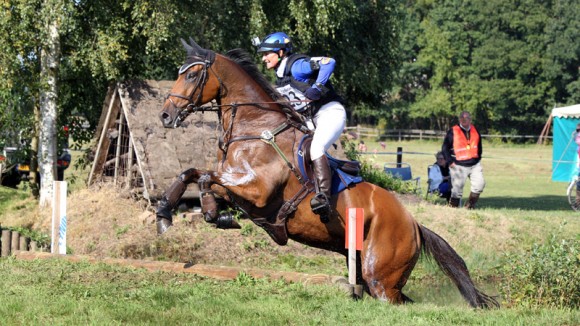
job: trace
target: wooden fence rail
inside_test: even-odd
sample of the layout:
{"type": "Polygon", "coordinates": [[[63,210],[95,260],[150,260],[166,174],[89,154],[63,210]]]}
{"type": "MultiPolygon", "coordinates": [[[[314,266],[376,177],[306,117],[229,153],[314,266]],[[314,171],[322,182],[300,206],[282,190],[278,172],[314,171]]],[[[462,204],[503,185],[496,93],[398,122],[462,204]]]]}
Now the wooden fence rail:
{"type": "MultiPolygon", "coordinates": [[[[359,138],[394,139],[399,141],[416,139],[420,140],[427,139],[443,139],[447,131],[414,129],[394,129],[383,131],[376,128],[357,126],[347,127],[346,130],[349,133],[355,132],[359,138]]],[[[481,134],[482,138],[487,139],[509,139],[511,140],[516,139],[520,140],[533,139],[539,139],[541,135],[507,135],[481,134]]],[[[552,136],[545,136],[541,138],[552,139],[552,136]]]]}

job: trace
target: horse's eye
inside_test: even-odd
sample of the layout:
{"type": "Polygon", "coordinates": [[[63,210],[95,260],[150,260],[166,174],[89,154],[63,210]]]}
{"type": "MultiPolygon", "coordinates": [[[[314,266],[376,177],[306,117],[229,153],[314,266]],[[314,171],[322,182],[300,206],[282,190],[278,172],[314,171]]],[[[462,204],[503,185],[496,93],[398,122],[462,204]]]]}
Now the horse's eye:
{"type": "Polygon", "coordinates": [[[186,79],[191,81],[192,80],[196,77],[196,73],[194,72],[190,72],[186,74],[186,79]]]}

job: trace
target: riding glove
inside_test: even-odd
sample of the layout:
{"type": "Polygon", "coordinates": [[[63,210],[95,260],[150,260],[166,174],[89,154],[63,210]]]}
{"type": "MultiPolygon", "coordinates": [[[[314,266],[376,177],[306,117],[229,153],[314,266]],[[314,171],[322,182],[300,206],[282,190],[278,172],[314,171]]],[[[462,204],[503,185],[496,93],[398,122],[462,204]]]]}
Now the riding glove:
{"type": "Polygon", "coordinates": [[[304,95],[309,99],[313,101],[319,100],[321,97],[321,92],[318,88],[314,87],[311,87],[305,91],[304,95]]]}

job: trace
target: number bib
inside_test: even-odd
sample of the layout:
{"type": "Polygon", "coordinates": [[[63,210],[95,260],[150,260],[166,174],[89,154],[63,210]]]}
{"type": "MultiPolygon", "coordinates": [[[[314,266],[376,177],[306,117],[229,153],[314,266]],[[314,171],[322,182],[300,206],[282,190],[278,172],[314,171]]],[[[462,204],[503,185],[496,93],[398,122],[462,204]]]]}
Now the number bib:
{"type": "Polygon", "coordinates": [[[281,87],[277,87],[278,92],[291,103],[289,103],[295,111],[300,112],[304,111],[308,106],[309,102],[302,92],[294,88],[289,84],[281,87]]]}

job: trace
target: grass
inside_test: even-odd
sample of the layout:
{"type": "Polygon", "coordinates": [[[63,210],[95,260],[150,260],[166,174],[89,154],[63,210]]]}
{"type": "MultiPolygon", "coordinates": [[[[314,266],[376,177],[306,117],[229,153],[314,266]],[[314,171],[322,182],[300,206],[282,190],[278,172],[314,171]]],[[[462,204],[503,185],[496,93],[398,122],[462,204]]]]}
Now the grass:
{"type": "MultiPolygon", "coordinates": [[[[487,185],[478,204],[480,207],[551,211],[555,210],[570,211],[565,196],[567,183],[551,182],[551,170],[552,146],[530,144],[526,145],[500,144],[493,144],[484,142],[482,164],[487,185]]],[[[380,167],[387,162],[396,162],[395,153],[398,147],[402,147],[403,151],[402,161],[411,164],[414,176],[420,176],[422,181],[422,188],[426,189],[427,173],[427,167],[435,162],[435,154],[441,147],[441,142],[429,140],[423,141],[385,141],[386,149],[382,149],[378,143],[368,140],[364,140],[368,147],[367,154],[360,156],[364,159],[368,159],[380,167]],[[386,152],[391,154],[380,154],[386,152]],[[377,154],[372,153],[377,150],[377,154]]],[[[469,194],[469,181],[464,188],[464,197],[469,194]]]]}
{"type": "MultiPolygon", "coordinates": [[[[56,261],[23,262],[8,258],[0,258],[0,277],[5,290],[0,296],[0,324],[75,324],[80,323],[103,324],[194,324],[198,325],[231,324],[241,325],[284,324],[296,325],[359,324],[380,325],[401,324],[424,325],[474,324],[505,325],[579,325],[580,321],[579,309],[530,309],[509,307],[491,311],[476,311],[468,308],[453,287],[435,266],[421,260],[404,290],[406,294],[417,301],[415,305],[393,306],[374,300],[353,301],[333,287],[304,287],[298,284],[286,285],[276,281],[255,280],[243,275],[233,282],[218,282],[197,277],[164,273],[154,273],[101,265],[76,264],[56,261]]],[[[566,199],[566,183],[550,181],[551,165],[551,146],[508,145],[484,143],[482,163],[487,184],[475,211],[453,209],[423,201],[404,202],[407,208],[417,220],[446,239],[465,260],[477,285],[490,294],[497,294],[497,284],[493,283],[506,256],[531,248],[534,243],[542,243],[554,232],[567,239],[580,240],[580,213],[571,210],[566,199]]],[[[264,232],[251,224],[244,224],[244,250],[263,252],[246,261],[254,267],[315,273],[322,272],[343,276],[344,268],[337,269],[333,258],[323,257],[306,258],[294,253],[280,253],[262,248],[268,242],[253,236],[263,236],[264,232]]],[[[397,147],[403,147],[403,161],[411,164],[415,176],[420,176],[424,192],[427,179],[427,166],[434,163],[434,155],[442,143],[434,141],[387,142],[385,151],[376,141],[364,140],[369,149],[363,158],[381,167],[386,162],[396,162],[395,154],[372,154],[374,150],[394,153],[397,147]]],[[[0,207],[5,212],[24,210],[26,193],[0,189],[0,207]]],[[[117,237],[127,237],[134,231],[119,223],[113,233],[117,237]]],[[[465,195],[469,190],[469,182],[465,188],[465,195]]]]}
{"type": "MultiPolygon", "coordinates": [[[[0,212],[4,212],[0,215],[0,225],[6,225],[4,220],[3,221],[2,214],[8,212],[19,213],[17,212],[37,210],[37,206],[30,193],[30,192],[20,189],[14,189],[2,186],[0,186],[0,212]]],[[[20,226],[26,227],[30,227],[31,222],[23,222],[20,226]]]]}
{"type": "Polygon", "coordinates": [[[0,276],[3,281],[3,289],[0,293],[0,323],[8,325],[26,324],[35,325],[53,324],[62,325],[86,324],[101,325],[183,325],[349,325],[574,325],[580,322],[579,310],[559,309],[504,309],[487,311],[475,310],[462,306],[439,306],[421,303],[403,306],[393,306],[367,297],[355,302],[336,287],[293,284],[285,284],[280,281],[257,280],[243,274],[233,281],[220,282],[191,275],[162,272],[153,273],[142,270],[101,264],[73,263],[59,260],[21,261],[9,258],[0,260],[0,276]]]}

